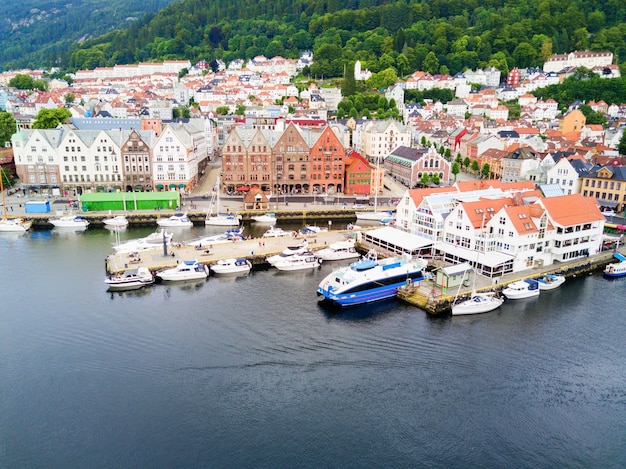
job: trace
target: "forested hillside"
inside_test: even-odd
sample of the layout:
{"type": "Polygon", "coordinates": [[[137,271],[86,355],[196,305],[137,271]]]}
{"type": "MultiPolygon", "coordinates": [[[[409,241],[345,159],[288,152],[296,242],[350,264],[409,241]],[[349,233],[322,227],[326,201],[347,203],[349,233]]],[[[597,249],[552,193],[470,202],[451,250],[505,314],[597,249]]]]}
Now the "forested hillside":
{"type": "Polygon", "coordinates": [[[149,13],[154,13],[175,0],[24,0],[16,1],[4,0],[2,4],[2,18],[0,22],[0,69],[4,70],[27,67],[34,68],[57,65],[68,65],[70,48],[76,43],[109,32],[114,28],[121,29],[126,28],[135,21],[149,13]]]}
{"type": "Polygon", "coordinates": [[[191,60],[220,58],[227,62],[235,58],[250,58],[256,55],[296,57],[304,50],[314,50],[315,64],[310,71],[312,75],[330,77],[343,75],[344,64],[358,59],[373,72],[394,69],[400,76],[416,69],[454,73],[469,68],[495,66],[505,72],[514,67],[540,66],[550,54],[589,49],[613,51],[621,62],[626,56],[626,4],[621,0],[444,0],[410,0],[394,2],[379,0],[183,0],[165,8],[152,18],[136,22],[124,31],[116,31],[76,46],[67,65],[73,69],[185,57],[191,60]]]}

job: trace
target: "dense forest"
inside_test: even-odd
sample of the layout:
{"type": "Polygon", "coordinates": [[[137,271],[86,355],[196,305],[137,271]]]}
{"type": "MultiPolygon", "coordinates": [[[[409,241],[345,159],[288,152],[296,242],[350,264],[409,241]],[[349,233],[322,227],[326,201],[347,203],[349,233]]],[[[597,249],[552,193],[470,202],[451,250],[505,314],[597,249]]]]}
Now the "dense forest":
{"type": "Polygon", "coordinates": [[[185,57],[192,61],[218,58],[228,62],[236,58],[246,59],[259,55],[297,58],[303,50],[313,50],[315,63],[307,72],[316,77],[342,77],[345,64],[360,60],[365,67],[376,73],[391,69],[401,76],[418,69],[436,73],[455,73],[470,68],[495,66],[505,73],[513,67],[539,67],[551,54],[590,49],[613,51],[620,64],[626,56],[626,4],[621,0],[481,0],[405,0],[401,1],[369,0],[182,0],[166,7],[155,15],[136,22],[124,31],[114,31],[75,46],[66,65],[73,70],[124,63],[185,57]]]}
{"type": "Polygon", "coordinates": [[[150,13],[155,13],[175,0],[22,0],[17,2],[5,1],[2,5],[2,20],[0,24],[0,69],[37,68],[44,66],[66,66],[69,62],[69,53],[73,44],[108,32],[115,28],[120,29],[126,28],[134,21],[150,13]]]}

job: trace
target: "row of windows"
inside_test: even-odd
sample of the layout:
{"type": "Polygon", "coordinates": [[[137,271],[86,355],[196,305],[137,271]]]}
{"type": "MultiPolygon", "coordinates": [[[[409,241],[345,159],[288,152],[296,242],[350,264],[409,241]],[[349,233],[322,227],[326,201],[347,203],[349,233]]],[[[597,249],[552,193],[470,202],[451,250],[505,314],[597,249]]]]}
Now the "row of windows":
{"type": "MultiPolygon", "coordinates": [[[[585,187],[594,187],[607,189],[611,189],[620,190],[621,188],[621,183],[613,181],[604,181],[592,179],[585,179],[585,187]]],[[[558,184],[558,179],[557,182],[558,184]]]]}
{"type": "MultiPolygon", "coordinates": [[[[612,200],[618,202],[619,202],[619,198],[620,194],[616,193],[613,194],[604,192],[600,193],[601,192],[596,192],[584,190],[583,192],[583,196],[588,196],[595,197],[598,199],[610,201],[612,200]]],[[[623,201],[626,202],[626,194],[624,194],[623,197],[623,201]]]]}

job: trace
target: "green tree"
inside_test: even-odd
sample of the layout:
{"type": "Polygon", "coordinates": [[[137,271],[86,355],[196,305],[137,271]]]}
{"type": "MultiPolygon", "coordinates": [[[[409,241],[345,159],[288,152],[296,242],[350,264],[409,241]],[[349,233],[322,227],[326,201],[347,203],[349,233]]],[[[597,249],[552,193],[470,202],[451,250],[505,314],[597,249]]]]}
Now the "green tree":
{"type": "Polygon", "coordinates": [[[241,116],[245,115],[246,107],[244,104],[240,103],[239,102],[236,106],[235,113],[236,115],[240,115],[241,116]]]}
{"type": "Polygon", "coordinates": [[[227,106],[218,106],[215,111],[217,115],[228,115],[229,111],[229,107],[227,106]]]}
{"type": "Polygon", "coordinates": [[[50,109],[44,108],[39,111],[33,122],[32,128],[37,129],[43,129],[56,128],[59,124],[64,122],[71,117],[71,112],[65,108],[58,108],[50,109]]]}
{"type": "Polygon", "coordinates": [[[354,73],[354,62],[350,62],[352,63],[347,64],[344,78],[342,82],[341,92],[344,97],[353,96],[356,92],[356,83],[354,73]]]}
{"type": "Polygon", "coordinates": [[[174,119],[185,118],[189,118],[190,116],[190,111],[189,107],[185,106],[178,106],[173,109],[173,117],[174,119]]]}
{"type": "Polygon", "coordinates": [[[475,175],[477,175],[479,170],[480,169],[479,164],[477,160],[473,160],[471,163],[471,168],[475,175]]]}
{"type": "Polygon", "coordinates": [[[43,80],[34,80],[33,83],[33,89],[35,89],[41,91],[46,91],[48,88],[48,82],[43,80]]]}
{"type": "Polygon", "coordinates": [[[452,164],[451,171],[454,176],[454,180],[456,183],[457,176],[460,172],[460,166],[459,162],[456,161],[452,164]]]}
{"type": "Polygon", "coordinates": [[[626,155],[626,130],[624,130],[620,139],[617,149],[620,155],[626,155]]]}
{"type": "Polygon", "coordinates": [[[9,87],[12,87],[23,90],[29,90],[33,89],[33,84],[34,80],[31,76],[23,74],[16,74],[9,82],[9,87]]]}
{"type": "Polygon", "coordinates": [[[600,112],[594,111],[590,106],[585,104],[579,106],[579,110],[585,115],[586,124],[591,125],[598,124],[603,125],[607,125],[607,120],[605,116],[600,112]]]}
{"type": "Polygon", "coordinates": [[[420,177],[420,182],[423,187],[427,186],[431,179],[429,174],[427,173],[423,173],[421,179],[420,177]]]}
{"type": "Polygon", "coordinates": [[[463,160],[463,165],[465,169],[466,173],[467,172],[469,165],[470,167],[471,162],[469,157],[465,157],[463,160]]]}
{"type": "Polygon", "coordinates": [[[0,146],[4,146],[5,142],[11,141],[11,137],[17,130],[16,122],[11,113],[2,111],[0,114],[0,146]]]}
{"type": "Polygon", "coordinates": [[[446,148],[444,154],[445,159],[448,161],[452,160],[451,159],[451,152],[450,148],[446,148]]]}
{"type": "Polygon", "coordinates": [[[422,69],[427,72],[434,74],[438,73],[440,64],[438,59],[434,52],[430,51],[426,56],[422,64],[422,69]]]}
{"type": "Polygon", "coordinates": [[[5,189],[12,187],[14,185],[15,181],[11,173],[8,169],[2,168],[0,168],[0,178],[2,178],[2,181],[5,189]]]}
{"type": "Polygon", "coordinates": [[[430,178],[433,183],[439,185],[441,181],[438,173],[433,173],[430,178]]]}
{"type": "Polygon", "coordinates": [[[481,177],[485,179],[489,179],[490,177],[490,166],[488,163],[484,163],[481,169],[481,177]]]}
{"type": "Polygon", "coordinates": [[[64,102],[67,104],[71,104],[73,103],[75,99],[75,95],[72,93],[66,93],[64,96],[64,102]]]}

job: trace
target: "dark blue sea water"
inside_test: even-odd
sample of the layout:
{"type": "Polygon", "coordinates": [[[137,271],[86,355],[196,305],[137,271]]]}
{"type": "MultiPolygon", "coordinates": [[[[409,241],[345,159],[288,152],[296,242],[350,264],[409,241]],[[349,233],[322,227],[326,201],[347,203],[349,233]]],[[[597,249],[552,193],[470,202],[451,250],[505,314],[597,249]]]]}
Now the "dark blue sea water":
{"type": "MultiPolygon", "coordinates": [[[[255,272],[244,278],[214,278],[196,285],[157,285],[139,292],[107,294],[104,282],[104,260],[115,238],[106,230],[89,230],[84,234],[45,232],[0,237],[2,299],[0,313],[0,467],[155,467],[231,467],[554,468],[626,468],[626,281],[608,281],[597,275],[571,280],[558,291],[542,292],[539,298],[505,303],[499,311],[473,317],[431,318],[419,309],[394,301],[334,314],[318,304],[314,288],[333,267],[326,262],[319,271],[300,273],[255,272]]],[[[146,230],[125,232],[124,237],[145,236],[146,230]]]]}

